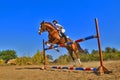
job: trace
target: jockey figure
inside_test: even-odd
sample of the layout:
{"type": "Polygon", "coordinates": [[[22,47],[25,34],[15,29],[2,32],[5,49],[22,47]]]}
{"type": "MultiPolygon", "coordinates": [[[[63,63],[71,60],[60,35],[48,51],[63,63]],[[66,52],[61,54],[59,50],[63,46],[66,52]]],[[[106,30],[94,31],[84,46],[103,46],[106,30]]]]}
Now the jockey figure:
{"type": "Polygon", "coordinates": [[[54,20],[53,19],[53,23],[55,27],[59,32],[60,37],[64,37],[65,39],[66,42],[67,40],[65,33],[65,30],[62,25],[58,24],[58,21],[54,20]]]}

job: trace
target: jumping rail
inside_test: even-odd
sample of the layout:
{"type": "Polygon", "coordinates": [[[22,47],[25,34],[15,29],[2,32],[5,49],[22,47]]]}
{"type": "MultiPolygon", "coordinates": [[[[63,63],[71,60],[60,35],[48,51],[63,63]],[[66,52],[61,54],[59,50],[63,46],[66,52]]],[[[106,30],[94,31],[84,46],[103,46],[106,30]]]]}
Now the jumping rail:
{"type": "Polygon", "coordinates": [[[68,42],[64,44],[56,45],[48,48],[44,48],[44,50],[49,50],[55,48],[61,47],[65,47],[66,46],[74,43],[75,42],[82,42],[90,39],[97,38],[97,35],[93,35],[91,36],[90,36],[83,38],[70,42],[68,42]]]}
{"type": "Polygon", "coordinates": [[[91,70],[95,71],[98,69],[96,68],[87,68],[77,67],[73,67],[61,66],[53,66],[50,68],[58,69],[71,70],[78,70],[91,71],[91,70]]]}

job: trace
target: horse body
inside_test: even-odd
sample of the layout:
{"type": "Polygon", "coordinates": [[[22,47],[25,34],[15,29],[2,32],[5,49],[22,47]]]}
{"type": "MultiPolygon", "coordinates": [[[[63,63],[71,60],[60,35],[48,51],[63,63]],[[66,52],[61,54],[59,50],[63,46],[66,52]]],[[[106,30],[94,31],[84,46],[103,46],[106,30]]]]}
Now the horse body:
{"type": "MultiPolygon", "coordinates": [[[[50,45],[59,44],[57,45],[62,44],[66,43],[66,40],[65,39],[60,37],[59,34],[59,32],[57,30],[51,23],[47,22],[43,22],[40,24],[39,33],[40,34],[45,31],[48,31],[48,36],[49,40],[45,43],[48,44],[52,44],[50,45]]],[[[79,58],[77,52],[83,52],[83,51],[79,44],[75,42],[73,44],[67,45],[65,47],[68,51],[74,62],[75,64],[75,57],[74,59],[73,54],[74,52],[79,62],[80,63],[81,63],[79,58]]],[[[73,41],[69,38],[67,38],[67,42],[71,42],[73,41]]]]}

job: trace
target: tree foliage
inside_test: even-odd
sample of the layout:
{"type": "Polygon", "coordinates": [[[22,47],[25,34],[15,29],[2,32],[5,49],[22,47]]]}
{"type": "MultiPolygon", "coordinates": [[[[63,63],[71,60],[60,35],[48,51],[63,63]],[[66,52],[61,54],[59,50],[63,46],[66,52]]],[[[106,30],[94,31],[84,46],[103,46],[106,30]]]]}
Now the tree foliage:
{"type": "Polygon", "coordinates": [[[32,58],[34,64],[39,64],[43,63],[43,57],[42,53],[38,50],[37,52],[32,58]]]}
{"type": "MultiPolygon", "coordinates": [[[[11,59],[16,59],[16,64],[20,65],[35,64],[43,64],[44,61],[43,52],[39,51],[39,50],[32,56],[31,57],[27,56],[17,57],[16,52],[13,50],[2,50],[4,51],[0,51],[0,64],[4,64],[4,61],[7,61],[11,59]]],[[[101,51],[103,52],[103,60],[120,60],[120,51],[115,48],[107,47],[106,46],[105,50],[101,51]]],[[[83,63],[84,60],[85,61],[99,61],[99,51],[94,49],[93,49],[91,53],[88,52],[88,49],[86,49],[84,50],[85,54],[79,53],[78,54],[78,55],[83,63]]],[[[52,62],[56,63],[61,64],[66,64],[73,61],[72,60],[72,59],[70,55],[66,54],[65,55],[61,55],[61,56],[52,62]]],[[[46,61],[47,63],[51,61],[52,60],[53,60],[52,56],[48,54],[47,56],[46,54],[46,61]]],[[[73,55],[75,58],[76,60],[76,57],[77,56],[73,55]]]]}
{"type": "Polygon", "coordinates": [[[115,53],[119,51],[116,49],[116,48],[106,47],[105,50],[106,53],[115,53]]]}
{"type": "MultiPolygon", "coordinates": [[[[39,50],[31,57],[25,57],[27,56],[20,57],[16,59],[18,61],[16,61],[18,65],[23,65],[32,64],[36,64],[34,65],[38,64],[36,65],[43,64],[44,60],[43,56],[43,52],[40,52],[39,50]]],[[[48,62],[46,63],[51,62],[49,61],[53,59],[51,55],[46,55],[46,62],[48,62]]]]}
{"type": "Polygon", "coordinates": [[[5,63],[3,59],[0,59],[0,65],[6,64],[5,63]]]}
{"type": "Polygon", "coordinates": [[[32,58],[31,57],[21,56],[23,57],[16,58],[16,64],[19,65],[23,65],[32,64],[32,58]]]}
{"type": "MultiPolygon", "coordinates": [[[[103,52],[103,60],[120,60],[120,51],[114,48],[108,47],[106,47],[105,50],[101,51],[103,52]]],[[[78,53],[78,54],[80,57],[81,61],[99,61],[100,59],[99,55],[99,51],[98,50],[94,50],[94,48],[91,53],[87,54],[82,54],[78,53]]],[[[60,63],[60,64],[63,63],[68,63],[72,61],[70,56],[68,55],[63,55],[61,56],[53,62],[60,63]]],[[[85,49],[86,51],[88,50],[86,49],[85,49]]],[[[74,57],[76,57],[75,55],[74,57]]]]}
{"type": "Polygon", "coordinates": [[[4,60],[6,62],[11,59],[13,59],[17,58],[17,55],[15,50],[2,50],[4,51],[0,51],[0,58],[4,60]]]}

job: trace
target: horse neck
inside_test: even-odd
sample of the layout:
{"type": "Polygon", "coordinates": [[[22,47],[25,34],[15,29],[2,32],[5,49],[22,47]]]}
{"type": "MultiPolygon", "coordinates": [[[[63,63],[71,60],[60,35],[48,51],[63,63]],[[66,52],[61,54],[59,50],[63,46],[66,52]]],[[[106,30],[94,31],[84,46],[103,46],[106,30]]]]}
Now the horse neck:
{"type": "Polygon", "coordinates": [[[50,33],[55,30],[56,30],[52,25],[48,24],[44,25],[46,26],[46,30],[50,33]]]}

